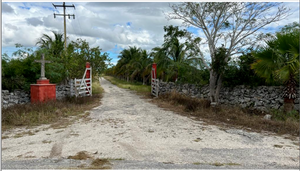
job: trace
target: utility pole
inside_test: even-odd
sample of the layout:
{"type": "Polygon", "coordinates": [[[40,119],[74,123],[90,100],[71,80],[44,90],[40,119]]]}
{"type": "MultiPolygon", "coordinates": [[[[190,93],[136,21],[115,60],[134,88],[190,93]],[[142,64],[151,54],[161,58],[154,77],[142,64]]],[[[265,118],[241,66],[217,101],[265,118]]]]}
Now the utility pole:
{"type": "Polygon", "coordinates": [[[67,48],[66,44],[67,46],[66,31],[66,16],[68,16],[70,20],[70,16],[73,16],[73,19],[75,19],[75,15],[74,14],[70,15],[71,14],[65,14],[66,6],[67,7],[74,7],[75,10],[75,6],[73,5],[65,5],[65,2],[63,2],[63,5],[55,5],[52,3],[56,10],[56,7],[63,7],[64,13],[64,14],[55,14],[54,12],[54,18],[56,18],[56,16],[63,16],[64,18],[64,41],[65,39],[64,46],[65,50],[67,49],[66,46],[67,48]]]}

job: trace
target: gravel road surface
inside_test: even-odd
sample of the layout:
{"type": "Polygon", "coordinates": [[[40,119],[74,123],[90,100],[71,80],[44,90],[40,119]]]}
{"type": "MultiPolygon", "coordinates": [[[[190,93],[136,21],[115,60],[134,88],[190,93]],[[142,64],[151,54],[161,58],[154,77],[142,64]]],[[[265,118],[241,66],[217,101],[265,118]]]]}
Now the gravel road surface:
{"type": "Polygon", "coordinates": [[[299,169],[299,151],[298,140],[291,140],[283,136],[278,136],[267,133],[257,133],[239,129],[222,129],[217,126],[209,125],[202,121],[197,121],[160,108],[153,104],[149,103],[149,99],[144,99],[129,90],[119,88],[102,78],[100,82],[105,91],[101,105],[91,110],[89,118],[82,118],[65,128],[57,129],[49,128],[49,124],[29,129],[21,128],[3,132],[2,136],[9,137],[2,140],[2,169],[63,169],[82,168],[89,166],[94,158],[106,158],[110,159],[112,169],[228,169],[299,169]],[[93,158],[85,160],[66,159],[82,151],[87,153],[93,158]],[[30,131],[35,135],[25,135],[16,139],[15,134],[30,131]]]}

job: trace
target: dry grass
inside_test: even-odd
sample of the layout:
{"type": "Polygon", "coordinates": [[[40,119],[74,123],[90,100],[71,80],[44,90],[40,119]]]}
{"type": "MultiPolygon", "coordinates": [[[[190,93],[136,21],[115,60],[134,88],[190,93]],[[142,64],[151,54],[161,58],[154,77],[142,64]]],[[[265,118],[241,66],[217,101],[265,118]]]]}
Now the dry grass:
{"type": "Polygon", "coordinates": [[[205,122],[209,123],[214,124],[222,126],[241,128],[247,129],[259,132],[263,131],[267,131],[279,134],[289,134],[295,136],[299,136],[299,121],[292,120],[288,119],[286,121],[272,120],[267,120],[263,119],[264,114],[260,113],[257,111],[252,111],[244,109],[237,107],[233,107],[221,105],[216,108],[210,107],[210,101],[201,99],[192,98],[182,95],[178,93],[173,92],[164,95],[158,96],[160,97],[151,101],[156,104],[160,107],[173,111],[181,115],[192,117],[195,119],[207,121],[205,122]]]}
{"type": "Polygon", "coordinates": [[[87,169],[98,169],[96,170],[101,169],[111,169],[111,165],[112,165],[109,161],[108,159],[102,159],[96,158],[98,159],[93,160],[90,167],[87,169]]]}
{"type": "Polygon", "coordinates": [[[75,155],[73,156],[69,156],[68,159],[81,160],[85,160],[89,158],[93,158],[85,151],[81,151],[79,152],[75,155]]]}
{"type": "Polygon", "coordinates": [[[62,100],[51,101],[43,103],[40,103],[17,105],[3,109],[2,110],[2,131],[8,129],[20,126],[37,126],[43,124],[49,124],[53,123],[52,127],[57,129],[66,127],[69,123],[70,124],[66,118],[80,114],[87,110],[100,105],[100,99],[102,98],[102,94],[98,94],[91,97],[77,97],[79,98],[72,97],[66,98],[62,100]]]}
{"type": "MultiPolygon", "coordinates": [[[[107,169],[111,169],[111,165],[112,165],[109,160],[109,159],[104,158],[102,159],[99,158],[95,159],[94,160],[92,156],[87,153],[87,151],[81,151],[76,154],[76,155],[73,156],[69,156],[68,159],[81,160],[93,159],[91,163],[88,167],[86,164],[82,165],[81,165],[77,168],[86,169],[99,170],[107,169]]],[[[74,169],[73,167],[72,169],[74,169]]]]}
{"type": "Polygon", "coordinates": [[[14,135],[14,138],[19,138],[24,136],[28,134],[29,136],[36,135],[30,131],[28,131],[26,132],[18,133],[14,135]]]}

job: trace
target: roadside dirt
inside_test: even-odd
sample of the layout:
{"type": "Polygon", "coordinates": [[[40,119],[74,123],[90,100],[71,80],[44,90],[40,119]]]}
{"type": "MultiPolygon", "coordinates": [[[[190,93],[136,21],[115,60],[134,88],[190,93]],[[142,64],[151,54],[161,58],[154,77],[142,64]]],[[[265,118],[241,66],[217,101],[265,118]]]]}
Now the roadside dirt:
{"type": "MultiPolygon", "coordinates": [[[[160,163],[177,166],[180,170],[182,165],[188,165],[194,167],[182,167],[185,168],[204,168],[208,165],[219,168],[247,169],[275,169],[273,168],[295,169],[299,169],[299,148],[298,144],[299,138],[295,140],[288,139],[284,136],[278,136],[258,133],[245,130],[229,128],[225,129],[214,125],[210,125],[201,120],[199,121],[167,111],[158,107],[154,104],[147,102],[151,99],[144,99],[128,90],[119,88],[102,78],[101,85],[105,91],[101,105],[89,111],[89,116],[83,117],[65,128],[57,129],[49,128],[49,124],[29,129],[21,128],[3,132],[1,137],[7,137],[2,142],[2,160],[6,169],[12,168],[17,169],[24,169],[21,164],[13,164],[18,168],[12,167],[12,162],[20,162],[26,160],[54,159],[61,160],[72,160],[67,158],[75,155],[79,152],[84,151],[92,158],[108,159],[113,160],[111,169],[145,169],[141,166],[131,167],[135,163],[141,163],[149,169],[163,168],[150,163],[160,163]],[[14,136],[30,131],[34,134],[26,134],[16,137],[14,136]]],[[[70,168],[75,167],[80,168],[84,165],[81,161],[71,167],[66,165],[59,167],[50,167],[47,169],[58,168],[70,168]]],[[[46,168],[36,166],[34,168],[46,168]]]]}

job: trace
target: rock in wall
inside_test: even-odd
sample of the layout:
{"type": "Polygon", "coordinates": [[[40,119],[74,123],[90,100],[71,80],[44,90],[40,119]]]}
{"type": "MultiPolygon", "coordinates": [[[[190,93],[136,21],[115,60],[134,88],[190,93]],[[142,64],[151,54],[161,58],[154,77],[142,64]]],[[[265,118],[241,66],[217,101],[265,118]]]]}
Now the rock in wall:
{"type": "MultiPolygon", "coordinates": [[[[2,90],[2,107],[5,108],[18,104],[21,104],[30,103],[30,92],[28,92],[21,90],[15,90],[12,92],[7,91],[9,90],[2,90]]],[[[74,81],[75,80],[70,80],[67,85],[56,85],[56,99],[62,99],[68,96],[75,96],[74,81]]]]}
{"type": "MultiPolygon", "coordinates": [[[[241,85],[242,86],[231,87],[233,88],[227,87],[222,87],[220,93],[220,97],[219,99],[221,104],[232,105],[237,105],[243,108],[257,109],[258,110],[267,112],[271,109],[279,109],[283,107],[283,100],[282,96],[283,86],[260,86],[252,88],[241,85]]],[[[159,94],[163,94],[168,92],[175,91],[192,97],[201,98],[209,98],[209,87],[210,86],[206,85],[202,87],[198,87],[192,84],[184,84],[180,85],[172,82],[159,82],[159,94]]],[[[298,94],[295,100],[295,109],[299,111],[299,88],[297,87],[298,94]]]]}

